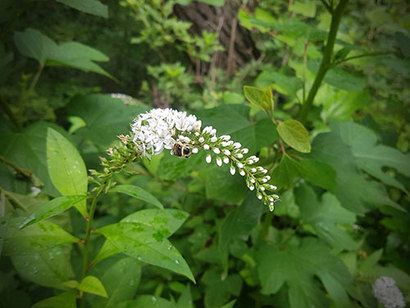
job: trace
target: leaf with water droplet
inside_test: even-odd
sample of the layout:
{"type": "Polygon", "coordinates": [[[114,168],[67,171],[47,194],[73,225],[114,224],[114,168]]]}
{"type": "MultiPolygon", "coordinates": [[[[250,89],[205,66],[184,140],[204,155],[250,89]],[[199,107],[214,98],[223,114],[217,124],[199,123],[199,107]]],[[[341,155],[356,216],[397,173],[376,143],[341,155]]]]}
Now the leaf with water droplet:
{"type": "Polygon", "coordinates": [[[44,204],[39,206],[33,213],[29,214],[27,218],[19,225],[19,228],[24,228],[30,225],[40,221],[54,216],[61,213],[75,205],[86,198],[86,195],[74,195],[72,196],[65,196],[56,198],[49,201],[44,204]]]}
{"type": "Polygon", "coordinates": [[[144,224],[135,222],[123,222],[106,226],[95,231],[102,234],[121,252],[135,258],[140,258],[143,262],[162,267],[187,277],[195,282],[195,280],[189,267],[176,248],[164,237],[160,239],[153,236],[158,231],[144,224]]]}

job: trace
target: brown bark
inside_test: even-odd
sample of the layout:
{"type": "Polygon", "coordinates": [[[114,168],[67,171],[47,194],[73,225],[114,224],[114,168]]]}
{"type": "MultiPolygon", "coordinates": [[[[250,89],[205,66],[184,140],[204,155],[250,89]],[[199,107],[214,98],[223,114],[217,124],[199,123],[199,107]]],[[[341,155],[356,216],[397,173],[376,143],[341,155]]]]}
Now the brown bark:
{"type": "Polygon", "coordinates": [[[177,17],[181,19],[192,23],[191,31],[198,35],[204,30],[211,32],[217,32],[220,44],[224,47],[224,51],[216,52],[213,56],[212,60],[207,69],[211,66],[215,66],[226,70],[227,74],[232,75],[240,68],[252,59],[259,57],[259,52],[256,48],[248,30],[240,26],[238,18],[238,6],[231,0],[227,0],[223,7],[217,7],[198,2],[191,2],[188,6],[175,5],[174,12],[177,17]]]}

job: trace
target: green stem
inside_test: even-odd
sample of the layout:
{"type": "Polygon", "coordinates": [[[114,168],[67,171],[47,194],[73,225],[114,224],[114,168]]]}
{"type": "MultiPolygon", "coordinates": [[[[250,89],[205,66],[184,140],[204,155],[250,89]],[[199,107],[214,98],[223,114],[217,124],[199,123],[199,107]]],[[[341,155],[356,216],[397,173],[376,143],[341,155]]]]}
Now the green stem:
{"type": "MultiPolygon", "coordinates": [[[[102,184],[93,199],[90,207],[90,211],[88,217],[87,225],[86,230],[86,234],[84,244],[82,266],[81,280],[84,279],[87,273],[88,261],[89,244],[91,233],[91,229],[95,211],[97,203],[97,201],[99,197],[104,190],[106,184],[102,184]]],[[[81,307],[84,307],[84,301],[82,294],[83,295],[81,292],[81,307]]]]}
{"type": "Polygon", "coordinates": [[[300,110],[299,116],[299,120],[303,123],[305,123],[310,110],[313,104],[314,99],[321,84],[328,70],[331,66],[331,62],[333,53],[334,46],[340,22],[345,8],[349,0],[340,0],[340,1],[335,10],[333,11],[330,29],[328,36],[321,63],[315,79],[313,84],[309,92],[307,99],[303,104],[300,110]]]}
{"type": "Polygon", "coordinates": [[[370,57],[383,55],[394,54],[394,52],[392,51],[388,51],[384,52],[381,52],[367,53],[354,56],[348,57],[344,59],[335,62],[331,65],[335,66],[348,61],[365,57],[370,57]]]}
{"type": "Polygon", "coordinates": [[[32,81],[28,90],[28,93],[31,93],[35,87],[38,81],[44,67],[44,65],[40,64],[36,73],[35,76],[34,76],[32,81]]]}

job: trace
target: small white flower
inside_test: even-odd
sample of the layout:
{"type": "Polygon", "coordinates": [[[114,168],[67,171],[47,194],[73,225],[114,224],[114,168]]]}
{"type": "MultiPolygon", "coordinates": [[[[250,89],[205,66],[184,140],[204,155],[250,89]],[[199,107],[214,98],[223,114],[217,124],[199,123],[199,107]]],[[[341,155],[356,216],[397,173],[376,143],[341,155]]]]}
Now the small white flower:
{"type": "Polygon", "coordinates": [[[238,168],[242,169],[244,166],[243,164],[239,162],[238,165],[237,163],[238,168]]]}
{"type": "Polygon", "coordinates": [[[228,156],[232,153],[228,150],[224,150],[223,153],[228,156]]]}
{"type": "Polygon", "coordinates": [[[212,158],[210,154],[209,153],[206,157],[206,162],[209,164],[211,162],[212,158]]]}
{"type": "Polygon", "coordinates": [[[201,143],[205,142],[204,141],[204,138],[202,137],[201,137],[197,140],[201,143]]]}
{"type": "Polygon", "coordinates": [[[270,203],[269,206],[270,213],[271,212],[275,211],[274,210],[274,203],[270,203]]]}
{"type": "Polygon", "coordinates": [[[249,190],[253,191],[255,187],[253,185],[249,184],[248,186],[249,190]]]}
{"type": "Polygon", "coordinates": [[[252,168],[251,171],[252,173],[256,173],[257,169],[256,168],[252,168]]]}
{"type": "Polygon", "coordinates": [[[276,190],[277,188],[277,186],[273,185],[271,185],[269,186],[271,190],[276,190]]]}
{"type": "Polygon", "coordinates": [[[230,163],[229,162],[229,158],[225,156],[224,155],[223,162],[226,164],[230,163]]]}
{"type": "Polygon", "coordinates": [[[247,148],[243,148],[242,151],[243,154],[247,154],[249,151],[249,149],[247,148]]]}
{"type": "Polygon", "coordinates": [[[260,201],[262,199],[262,195],[260,194],[258,194],[257,197],[260,201]]]}
{"type": "Polygon", "coordinates": [[[239,142],[235,142],[234,144],[233,142],[233,146],[237,149],[238,149],[242,146],[241,145],[239,142]]]}
{"type": "Polygon", "coordinates": [[[250,181],[251,183],[255,183],[255,179],[253,178],[251,178],[250,181]]]}
{"type": "Polygon", "coordinates": [[[194,154],[198,153],[198,148],[193,148],[192,151],[193,155],[194,154]]]}
{"type": "Polygon", "coordinates": [[[230,170],[231,175],[234,175],[236,171],[235,167],[233,165],[232,167],[231,165],[230,170]]]}
{"type": "Polygon", "coordinates": [[[374,283],[372,287],[373,293],[379,302],[383,304],[385,308],[405,308],[405,302],[402,294],[400,290],[396,285],[395,280],[389,277],[383,276],[377,279],[374,283]]]}
{"type": "Polygon", "coordinates": [[[213,151],[215,154],[220,154],[221,152],[219,148],[214,148],[213,151]]]}
{"type": "Polygon", "coordinates": [[[244,156],[240,153],[236,154],[236,156],[238,159],[242,159],[243,157],[244,156]]]}
{"type": "Polygon", "coordinates": [[[230,140],[231,136],[227,135],[222,135],[220,138],[221,140],[228,141],[230,140]]]}
{"type": "Polygon", "coordinates": [[[210,148],[211,147],[207,144],[204,144],[203,148],[206,150],[209,150],[210,148]]]}
{"type": "Polygon", "coordinates": [[[242,176],[245,176],[245,171],[244,170],[240,170],[239,174],[242,176]]]}
{"type": "Polygon", "coordinates": [[[262,186],[258,189],[260,189],[260,191],[265,191],[265,187],[262,186]]]}
{"type": "Polygon", "coordinates": [[[221,146],[224,147],[230,146],[229,145],[229,143],[224,141],[222,143],[221,141],[221,146]]]}
{"type": "Polygon", "coordinates": [[[264,174],[265,174],[269,171],[266,169],[262,168],[261,172],[264,174]]]}
{"type": "Polygon", "coordinates": [[[216,163],[218,166],[222,166],[222,159],[219,157],[216,158],[216,163]]]}
{"type": "Polygon", "coordinates": [[[215,136],[214,136],[209,140],[214,143],[217,141],[217,137],[215,136]]]}
{"type": "Polygon", "coordinates": [[[255,162],[252,160],[248,160],[247,164],[250,165],[251,165],[255,162]]]}

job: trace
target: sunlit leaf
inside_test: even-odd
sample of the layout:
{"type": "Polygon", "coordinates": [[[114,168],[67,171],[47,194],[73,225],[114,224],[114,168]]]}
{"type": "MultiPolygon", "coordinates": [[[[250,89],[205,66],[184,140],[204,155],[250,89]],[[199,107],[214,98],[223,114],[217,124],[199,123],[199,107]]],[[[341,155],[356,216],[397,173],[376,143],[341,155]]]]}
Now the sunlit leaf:
{"type": "MultiPolygon", "coordinates": [[[[50,177],[54,185],[62,195],[75,195],[86,194],[88,185],[87,172],[84,162],[77,150],[68,140],[55,130],[49,128],[47,134],[47,164],[50,177]]],[[[86,202],[84,201],[75,205],[83,216],[87,216],[86,206],[86,202]]]]}
{"type": "Polygon", "coordinates": [[[103,285],[100,280],[96,277],[92,276],[86,276],[81,282],[78,286],[77,289],[81,291],[97,295],[104,297],[108,297],[105,289],[103,285]]]}
{"type": "Polygon", "coordinates": [[[296,150],[303,153],[309,153],[311,149],[310,141],[309,140],[308,133],[306,129],[301,122],[291,119],[292,120],[287,120],[277,125],[277,130],[281,138],[290,146],[296,150]]]}
{"type": "Polygon", "coordinates": [[[56,1],[64,4],[80,11],[86,13],[106,18],[108,17],[108,7],[97,0],[56,0],[56,1]]]}

